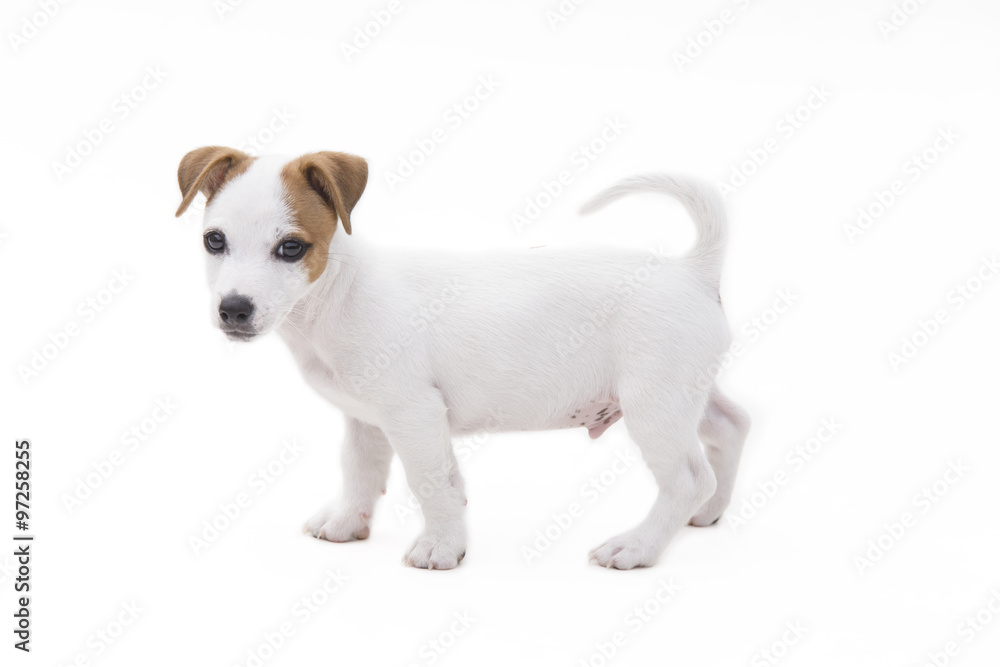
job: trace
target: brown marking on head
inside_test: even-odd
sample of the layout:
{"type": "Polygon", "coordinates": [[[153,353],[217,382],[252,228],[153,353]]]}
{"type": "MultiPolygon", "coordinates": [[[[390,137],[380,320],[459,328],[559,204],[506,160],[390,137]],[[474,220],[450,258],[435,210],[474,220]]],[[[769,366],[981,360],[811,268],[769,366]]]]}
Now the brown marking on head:
{"type": "Polygon", "coordinates": [[[209,146],[192,150],[182,158],[178,170],[178,181],[183,198],[175,216],[178,217],[184,213],[199,191],[203,193],[209,201],[232,178],[246,171],[255,158],[235,149],[217,146],[209,146]]]}
{"type": "Polygon", "coordinates": [[[350,214],[360,198],[367,184],[368,164],[363,158],[339,152],[319,152],[304,155],[290,162],[283,167],[281,175],[287,193],[295,224],[302,234],[304,242],[313,246],[303,260],[309,271],[309,281],[314,281],[323,273],[327,264],[329,246],[339,219],[347,233],[351,233],[350,214]]]}

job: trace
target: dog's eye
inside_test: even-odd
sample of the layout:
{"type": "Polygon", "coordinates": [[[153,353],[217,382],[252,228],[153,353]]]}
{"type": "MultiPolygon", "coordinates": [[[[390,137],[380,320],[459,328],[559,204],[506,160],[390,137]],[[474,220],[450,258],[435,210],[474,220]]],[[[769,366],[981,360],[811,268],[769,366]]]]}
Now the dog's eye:
{"type": "Polygon", "coordinates": [[[221,232],[213,231],[204,235],[204,244],[209,253],[215,254],[222,253],[225,249],[225,237],[221,232]]]}
{"type": "Polygon", "coordinates": [[[281,258],[288,261],[294,261],[300,258],[304,253],[307,247],[305,244],[295,240],[287,240],[278,246],[276,253],[281,258]]]}

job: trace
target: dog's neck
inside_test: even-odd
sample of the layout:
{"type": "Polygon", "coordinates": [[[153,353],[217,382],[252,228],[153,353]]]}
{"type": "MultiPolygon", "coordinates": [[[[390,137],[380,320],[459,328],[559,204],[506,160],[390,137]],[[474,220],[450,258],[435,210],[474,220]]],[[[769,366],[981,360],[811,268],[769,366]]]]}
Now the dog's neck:
{"type": "Polygon", "coordinates": [[[326,268],[301,299],[297,301],[277,331],[290,347],[300,348],[305,345],[311,346],[316,337],[310,334],[318,327],[328,334],[335,333],[338,320],[338,313],[342,312],[351,294],[351,287],[360,272],[364,254],[360,243],[338,230],[330,244],[326,268]]]}

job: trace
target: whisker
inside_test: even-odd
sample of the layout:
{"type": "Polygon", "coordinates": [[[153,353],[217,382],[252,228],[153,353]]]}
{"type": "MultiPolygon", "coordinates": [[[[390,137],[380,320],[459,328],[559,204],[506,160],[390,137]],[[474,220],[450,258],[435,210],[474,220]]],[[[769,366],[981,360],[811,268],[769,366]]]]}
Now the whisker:
{"type": "MultiPolygon", "coordinates": [[[[319,298],[314,295],[307,293],[304,296],[304,298],[308,298],[313,299],[318,305],[322,306],[326,305],[326,302],[325,302],[319,298]]],[[[307,314],[305,313],[303,312],[303,314],[307,314]]]]}
{"type": "MultiPolygon", "coordinates": [[[[327,255],[328,259],[332,260],[344,265],[349,266],[356,269],[359,268],[354,264],[350,263],[337,258],[334,255],[338,253],[331,253],[327,255]]],[[[344,255],[348,257],[353,257],[348,255],[344,255]]]]}
{"type": "Polygon", "coordinates": [[[283,322],[283,324],[287,324],[292,328],[289,330],[292,330],[302,337],[307,343],[310,342],[309,338],[290,320],[287,317],[283,322]]]}

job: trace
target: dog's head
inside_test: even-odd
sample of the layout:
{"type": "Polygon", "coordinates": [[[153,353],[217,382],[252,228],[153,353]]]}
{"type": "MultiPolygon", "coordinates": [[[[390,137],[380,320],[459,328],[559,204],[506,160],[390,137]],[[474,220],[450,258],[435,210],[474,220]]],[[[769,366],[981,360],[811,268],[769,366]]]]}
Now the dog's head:
{"type": "Polygon", "coordinates": [[[337,152],[310,153],[290,161],[271,157],[253,157],[235,149],[214,146],[195,149],[183,157],[178,170],[178,181],[183,198],[176,215],[182,215],[199,191],[207,197],[203,235],[211,300],[211,320],[232,340],[249,340],[275,329],[320,276],[340,264],[328,261],[330,244],[337,229],[338,219],[347,235],[351,233],[350,214],[366,187],[368,168],[364,158],[337,152]]]}

